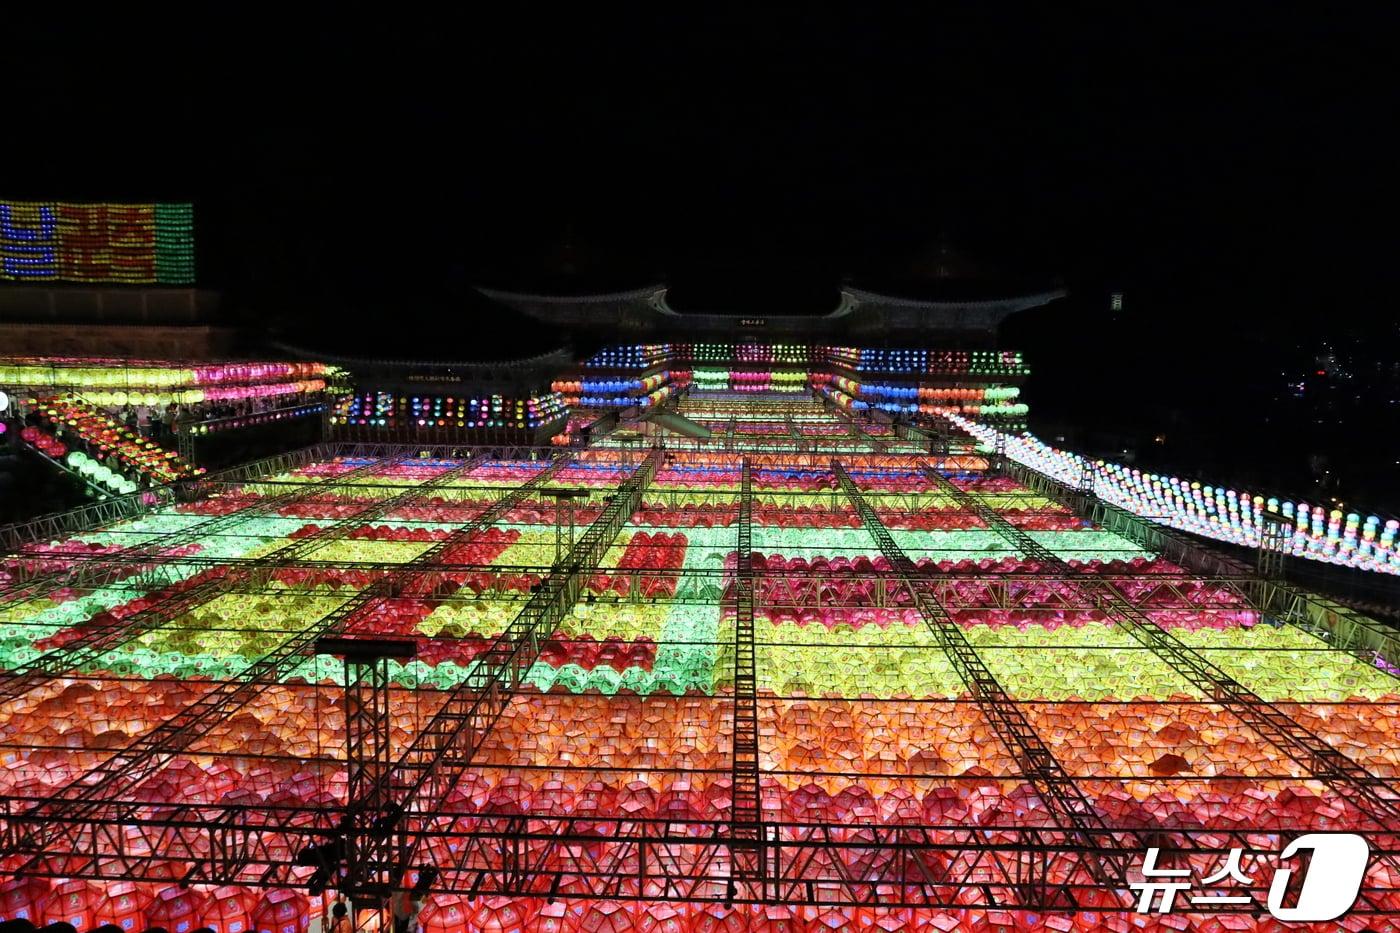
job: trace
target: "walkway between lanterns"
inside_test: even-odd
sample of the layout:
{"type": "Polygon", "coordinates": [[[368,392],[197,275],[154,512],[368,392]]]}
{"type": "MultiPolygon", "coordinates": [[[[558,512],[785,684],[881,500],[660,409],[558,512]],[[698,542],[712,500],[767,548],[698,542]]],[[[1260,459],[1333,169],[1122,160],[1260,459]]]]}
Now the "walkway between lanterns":
{"type": "MultiPolygon", "coordinates": [[[[91,664],[107,653],[161,627],[226,592],[231,583],[265,577],[288,561],[300,560],[344,536],[349,530],[417,501],[466,474],[481,461],[474,456],[420,484],[408,488],[394,496],[377,501],[232,571],[216,565],[193,577],[183,578],[171,575],[181,565],[172,561],[158,565],[166,575],[164,588],[152,594],[145,607],[121,619],[107,612],[96,624],[85,625],[82,636],[0,675],[0,706],[53,679],[91,664]]],[[[300,495],[314,496],[327,490],[325,484],[317,484],[300,495]]]]}
{"type": "MultiPolygon", "coordinates": [[[[656,447],[648,454],[571,549],[537,587],[516,616],[486,651],[478,656],[468,676],[454,688],[390,770],[389,803],[381,814],[365,814],[372,819],[364,832],[353,833],[347,840],[348,864],[358,868],[340,887],[363,904],[382,904],[417,861],[426,834],[438,820],[448,795],[475,761],[477,753],[541,652],[540,633],[552,631],[580,598],[587,581],[628,520],[638,508],[663,459],[665,450],[656,447]]],[[[492,835],[469,833],[460,846],[459,859],[463,865],[478,846],[509,847],[524,830],[524,826],[492,835]]],[[[358,802],[350,801],[347,809],[354,814],[358,802]]],[[[529,870],[517,862],[520,872],[529,870]]]]}
{"type": "MultiPolygon", "coordinates": [[[[237,680],[218,683],[201,698],[73,781],[22,816],[27,829],[9,831],[0,847],[0,858],[24,852],[53,850],[59,843],[76,847],[81,843],[75,838],[85,830],[81,821],[109,800],[132,788],[182,752],[220,722],[289,675],[305,661],[318,639],[341,632],[356,619],[372,613],[387,601],[409,595],[431,599],[441,582],[435,569],[439,556],[489,527],[554,476],[571,458],[561,456],[525,483],[500,498],[467,525],[375,582],[244,670],[237,680]],[[428,582],[434,584],[427,592],[420,588],[428,582]]],[[[393,497],[397,506],[417,499],[475,465],[471,460],[435,479],[442,482],[393,497]]],[[[140,805],[133,804],[124,818],[131,819],[140,805]]]]}
{"type": "Polygon", "coordinates": [[[1177,672],[1179,676],[1308,771],[1302,777],[1321,781],[1382,827],[1400,819],[1400,790],[1332,747],[1327,742],[1220,669],[1199,652],[1186,645],[1135,607],[1112,581],[1083,574],[1000,515],[958,487],[935,468],[925,467],[923,472],[938,488],[984,521],[991,530],[1043,566],[1062,575],[1064,584],[1091,598],[1113,623],[1177,672]]]}
{"type": "MultiPolygon", "coordinates": [[[[1055,824],[1085,848],[1079,861],[1095,881],[1119,894],[1127,890],[1129,863],[1142,852],[1141,847],[1126,848],[1119,834],[1112,832],[1086,795],[1055,757],[1019,707],[992,674],[956,622],[937,599],[930,580],[900,548],[840,461],[832,458],[831,469],[862,522],[902,582],[908,586],[920,614],[977,705],[1045,805],[1055,824]]],[[[1042,903],[1051,904],[1059,892],[1044,891],[1042,903]]]]}

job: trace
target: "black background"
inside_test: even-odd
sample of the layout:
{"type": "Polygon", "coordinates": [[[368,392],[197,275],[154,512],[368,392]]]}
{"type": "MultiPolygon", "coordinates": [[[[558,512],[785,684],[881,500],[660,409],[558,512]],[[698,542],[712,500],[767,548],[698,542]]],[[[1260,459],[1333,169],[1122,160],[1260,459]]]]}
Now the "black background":
{"type": "Polygon", "coordinates": [[[719,310],[826,311],[843,276],[901,278],[941,239],[1007,275],[1062,277],[1072,298],[1012,321],[1002,342],[1026,350],[1037,373],[1027,390],[1035,427],[1047,433],[1090,424],[1141,439],[1170,428],[1171,442],[1139,453],[1167,467],[1217,469],[1241,481],[1301,483],[1310,453],[1357,465],[1350,491],[1394,504],[1397,410],[1382,387],[1355,386],[1363,406],[1340,421],[1276,403],[1285,377],[1308,370],[1317,340],[1357,334],[1377,356],[1397,359],[1393,24],[1387,16],[1319,9],[1311,17],[1223,4],[1199,12],[1173,4],[1079,17],[984,4],[969,13],[799,7],[705,8],[705,14],[535,7],[442,9],[284,6],[136,13],[67,7],[54,20],[7,22],[2,193],[9,197],[194,200],[201,283],[225,291],[236,316],[329,349],[411,357],[481,358],[550,349],[560,340],[493,307],[470,289],[474,282],[550,287],[620,287],[668,278],[681,302],[719,310]],[[1106,313],[1108,291],[1125,293],[1123,314],[1106,313]]]}

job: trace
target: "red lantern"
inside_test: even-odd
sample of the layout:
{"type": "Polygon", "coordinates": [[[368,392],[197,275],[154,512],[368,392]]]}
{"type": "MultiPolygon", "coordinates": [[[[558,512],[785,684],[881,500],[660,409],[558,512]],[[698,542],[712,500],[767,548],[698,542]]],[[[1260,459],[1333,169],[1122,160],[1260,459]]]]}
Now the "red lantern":
{"type": "Polygon", "coordinates": [[[80,931],[91,929],[95,925],[96,911],[101,898],[100,891],[92,884],[82,880],[74,879],[58,883],[44,900],[40,915],[40,925],[61,922],[69,923],[80,931]]]}
{"type": "Polygon", "coordinates": [[[47,878],[25,877],[14,877],[0,884],[0,919],[9,920],[26,919],[39,925],[42,905],[50,890],[50,882],[47,878]]]}
{"type": "Polygon", "coordinates": [[[258,933],[307,933],[310,921],[310,906],[306,897],[297,891],[286,889],[276,889],[268,892],[254,909],[252,916],[254,928],[258,933]]]}
{"type": "Polygon", "coordinates": [[[149,926],[164,928],[172,933],[187,933],[199,927],[206,911],[207,899],[203,894],[190,888],[183,888],[177,885],[167,885],[157,890],[155,897],[145,914],[149,926]]]}
{"type": "Polygon", "coordinates": [[[96,924],[113,924],[126,931],[139,931],[145,928],[145,913],[152,902],[154,895],[149,885],[129,881],[109,883],[105,890],[103,900],[96,910],[96,924]]]}

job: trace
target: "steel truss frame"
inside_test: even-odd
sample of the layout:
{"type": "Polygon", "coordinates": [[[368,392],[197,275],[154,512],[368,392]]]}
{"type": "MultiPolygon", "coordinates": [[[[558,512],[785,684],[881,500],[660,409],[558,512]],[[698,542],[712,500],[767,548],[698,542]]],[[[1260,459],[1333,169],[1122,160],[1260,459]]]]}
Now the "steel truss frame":
{"type": "MultiPolygon", "coordinates": [[[[64,830],[64,814],[82,814],[139,783],[193,743],[210,728],[276,684],[302,663],[320,638],[344,631],[356,618],[374,611],[374,607],[387,596],[430,593],[440,582],[436,576],[410,561],[345,601],[321,619],[296,634],[242,672],[239,680],[216,684],[198,700],[52,795],[36,808],[39,819],[31,834],[7,840],[0,856],[23,852],[46,852],[53,843],[53,834],[64,830]]],[[[568,461],[560,457],[529,481],[515,489],[467,526],[421,555],[427,563],[492,524],[512,503],[529,495],[568,461]]],[[[451,478],[445,474],[434,478],[446,483],[451,478]]],[[[446,473],[469,469],[469,463],[446,473]]]]}
{"type": "MultiPolygon", "coordinates": [[[[0,704],[6,703],[65,673],[92,663],[103,655],[157,629],[228,591],[224,588],[228,576],[259,570],[269,572],[286,561],[301,560],[341,537],[352,528],[422,498],[477,466],[477,460],[470,459],[390,498],[377,501],[313,533],[293,541],[264,556],[249,561],[245,569],[230,569],[227,565],[211,567],[202,576],[175,581],[153,594],[149,606],[120,619],[111,616],[107,622],[91,627],[78,638],[0,675],[0,704]]],[[[420,555],[430,562],[443,552],[435,548],[420,555]]],[[[154,572],[169,575],[170,565],[160,563],[154,572]]],[[[150,556],[134,557],[138,567],[146,567],[150,556]]],[[[142,583],[152,582],[148,574],[142,583]]],[[[519,488],[529,490],[529,483],[519,488]]]]}
{"type": "Polygon", "coordinates": [[[422,842],[423,813],[438,812],[466,770],[540,653],[540,628],[556,625],[578,600],[586,574],[598,563],[640,501],[641,495],[660,465],[664,450],[656,447],[612,497],[602,515],[590,525],[562,562],[544,579],[514,619],[483,654],[478,656],[467,678],[447,693],[446,699],[389,771],[390,800],[379,831],[351,836],[346,842],[358,871],[342,880],[340,887],[365,907],[378,907],[401,882],[408,868],[417,864],[422,842]]]}
{"type": "MultiPolygon", "coordinates": [[[[1143,842],[1163,849],[1158,864],[1213,870],[1233,848],[1244,850],[1241,867],[1247,875],[1266,879],[1283,864],[1278,855],[1294,833],[1278,826],[1221,829],[1163,828],[1142,841],[1139,828],[1106,826],[1099,844],[1087,845],[1073,831],[1053,827],[765,822],[762,831],[767,877],[750,879],[737,870],[729,821],[484,815],[422,809],[414,815],[413,848],[439,856],[435,892],[455,894],[718,902],[1100,911],[1124,911],[1123,890],[1105,888],[1085,870],[1109,848],[1139,854],[1143,842]]],[[[123,880],[304,888],[313,870],[295,864],[295,853],[338,837],[344,811],[280,807],[153,805],[145,801],[104,801],[90,813],[38,817],[30,800],[6,799],[0,812],[4,843],[32,832],[37,820],[61,820],[54,845],[23,868],[25,875],[123,880]]],[[[1400,897],[1373,878],[1364,884],[1353,914],[1400,915],[1400,897]]],[[[1367,833],[1373,856],[1388,863],[1400,856],[1400,831],[1392,828],[1367,833]]],[[[1261,883],[1250,905],[1212,905],[1208,912],[1256,913],[1264,897],[1261,883]]]]}
{"type": "MultiPolygon", "coordinates": [[[[1130,854],[1143,849],[1139,839],[1135,847],[1126,847],[1115,837],[1083,791],[1059,763],[1024,714],[999,683],[962,632],[927,586],[928,580],[898,546],[838,459],[830,465],[842,488],[896,573],[911,585],[920,614],[964,684],[1027,780],[1031,783],[1054,823],[1096,855],[1083,857],[1083,867],[1099,884],[1116,889],[1125,888],[1130,854]]],[[[1049,888],[1042,887],[1029,897],[1042,906],[1054,902],[1049,888]]]]}
{"type": "MultiPolygon", "coordinates": [[[[415,644],[412,640],[368,638],[362,639],[333,637],[319,639],[315,646],[318,654],[339,654],[343,657],[345,676],[345,720],[349,801],[342,827],[352,835],[375,832],[388,799],[391,758],[392,712],[390,705],[391,684],[388,663],[391,657],[401,661],[415,656],[415,644]]],[[[332,869],[328,859],[315,859],[322,863],[321,872],[311,880],[310,887],[322,887],[329,882],[332,869]]],[[[344,852],[350,872],[359,870],[354,849],[344,852]]]]}
{"type": "MultiPolygon", "coordinates": [[[[1379,826],[1390,825],[1400,819],[1400,789],[1366,769],[1216,666],[1198,651],[1186,645],[1127,601],[1116,585],[1085,575],[1074,575],[1072,567],[997,513],[969,500],[967,504],[1003,538],[1039,562],[1068,574],[1067,585],[1091,595],[1117,626],[1173,669],[1183,680],[1222,707],[1289,758],[1306,769],[1379,826]]],[[[926,471],[952,495],[963,495],[959,489],[935,470],[926,471]]]]}
{"type": "Polygon", "coordinates": [[[740,878],[761,883],[767,876],[767,853],[763,844],[761,787],[760,783],[756,656],[754,623],[755,597],[752,543],[752,472],[746,456],[741,466],[741,486],[738,521],[734,591],[734,646],[732,767],[731,772],[731,828],[735,874],[740,878]]]}

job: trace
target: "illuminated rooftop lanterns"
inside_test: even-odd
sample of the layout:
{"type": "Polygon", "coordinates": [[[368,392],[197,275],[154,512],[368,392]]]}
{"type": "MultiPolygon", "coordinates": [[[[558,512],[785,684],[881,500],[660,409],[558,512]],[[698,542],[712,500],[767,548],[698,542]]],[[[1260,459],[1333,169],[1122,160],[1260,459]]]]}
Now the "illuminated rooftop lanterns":
{"type": "MultiPolygon", "coordinates": [[[[1400,554],[1396,547],[1400,521],[1327,509],[1321,506],[1269,497],[1143,471],[1109,461],[1094,461],[1096,493],[1106,500],[1142,516],[1190,532],[1248,547],[1259,547],[1265,519],[1271,512],[1291,526],[1285,549],[1292,556],[1387,574],[1400,574],[1400,554]]],[[[1007,456],[1075,486],[1079,480],[1085,458],[1050,446],[1029,434],[1010,435],[958,415],[948,417],[987,445],[994,445],[999,435],[1005,438],[1007,456]]]]}

